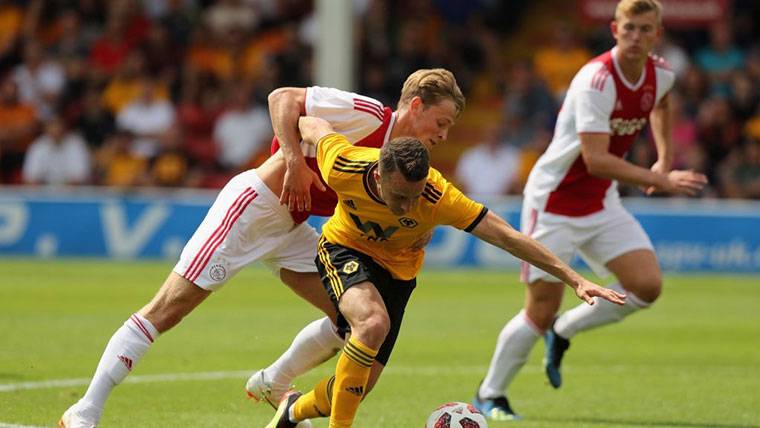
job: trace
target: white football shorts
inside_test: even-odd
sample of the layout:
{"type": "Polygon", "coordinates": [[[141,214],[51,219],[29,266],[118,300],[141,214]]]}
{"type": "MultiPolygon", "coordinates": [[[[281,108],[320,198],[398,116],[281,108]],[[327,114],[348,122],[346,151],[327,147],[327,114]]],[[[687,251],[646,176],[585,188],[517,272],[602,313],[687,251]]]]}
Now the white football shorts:
{"type": "Polygon", "coordinates": [[[202,222],[184,248],[178,262],[172,270],[202,288],[213,291],[219,289],[243,267],[260,260],[277,276],[282,268],[298,272],[317,272],[315,261],[318,240],[319,236],[315,229],[306,223],[295,225],[286,206],[280,205],[279,198],[263,183],[254,170],[250,170],[233,177],[221,191],[202,222]]]}
{"type": "MultiPolygon", "coordinates": [[[[619,203],[613,204],[596,213],[580,217],[571,217],[544,212],[537,209],[529,203],[523,203],[521,215],[521,231],[537,240],[565,262],[569,263],[577,252],[599,277],[606,278],[611,273],[604,267],[608,262],[617,257],[633,250],[646,249],[654,251],[650,239],[637,220],[619,203]]],[[[525,262],[522,262],[521,279],[526,285],[540,279],[548,281],[559,281],[557,278],[525,262]]]]}

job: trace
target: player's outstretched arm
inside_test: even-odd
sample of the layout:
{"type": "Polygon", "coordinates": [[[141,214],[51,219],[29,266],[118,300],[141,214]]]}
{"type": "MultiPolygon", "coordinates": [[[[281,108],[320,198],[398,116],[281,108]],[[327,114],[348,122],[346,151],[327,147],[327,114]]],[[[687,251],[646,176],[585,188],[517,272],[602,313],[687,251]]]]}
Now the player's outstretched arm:
{"type": "Polygon", "coordinates": [[[616,180],[645,188],[652,187],[658,191],[676,194],[695,195],[702,189],[707,182],[707,178],[702,174],[692,171],[685,171],[675,170],[668,173],[662,173],[638,166],[608,152],[609,142],[609,135],[601,133],[580,133],[581,147],[581,153],[589,173],[595,176],[616,180]]]}
{"type": "Polygon", "coordinates": [[[278,88],[268,95],[268,104],[274,133],[280,144],[280,148],[286,161],[286,169],[280,201],[281,204],[287,204],[290,210],[307,211],[311,208],[310,187],[314,185],[321,190],[326,190],[317,173],[308,168],[300,148],[300,138],[298,130],[298,118],[305,113],[302,108],[305,104],[306,88],[278,88]]]}
{"type": "Polygon", "coordinates": [[[298,119],[298,127],[301,135],[304,142],[308,144],[316,145],[322,137],[331,134],[335,132],[330,123],[323,119],[315,117],[303,116],[298,119]]]}
{"type": "Polygon", "coordinates": [[[593,297],[599,297],[616,304],[625,304],[625,295],[597,285],[581,276],[537,241],[515,230],[504,220],[490,210],[477,226],[473,229],[472,233],[479,238],[491,244],[501,248],[515,256],[555,276],[573,289],[578,297],[589,304],[594,304],[593,297]]]}

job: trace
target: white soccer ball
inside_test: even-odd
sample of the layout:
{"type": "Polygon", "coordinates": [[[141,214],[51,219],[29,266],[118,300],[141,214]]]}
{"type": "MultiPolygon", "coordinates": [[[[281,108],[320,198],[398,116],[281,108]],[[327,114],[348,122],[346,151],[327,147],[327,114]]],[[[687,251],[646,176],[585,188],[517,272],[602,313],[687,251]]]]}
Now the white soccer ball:
{"type": "Polygon", "coordinates": [[[450,402],[442,405],[432,412],[426,423],[426,428],[487,428],[487,422],[485,418],[475,407],[470,404],[459,402],[450,402]]]}

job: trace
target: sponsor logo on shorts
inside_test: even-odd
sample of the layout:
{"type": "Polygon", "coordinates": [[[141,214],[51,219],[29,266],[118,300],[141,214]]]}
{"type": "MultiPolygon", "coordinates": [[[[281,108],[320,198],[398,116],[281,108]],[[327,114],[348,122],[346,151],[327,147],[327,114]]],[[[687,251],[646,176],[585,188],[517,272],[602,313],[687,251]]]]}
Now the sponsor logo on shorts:
{"type": "Polygon", "coordinates": [[[343,267],[342,271],[346,274],[351,274],[357,271],[359,266],[357,262],[352,260],[352,261],[347,262],[343,267]]]}
{"type": "Polygon", "coordinates": [[[225,267],[220,264],[215,264],[210,267],[209,271],[209,275],[212,280],[217,281],[221,281],[225,279],[227,273],[225,267]]]}

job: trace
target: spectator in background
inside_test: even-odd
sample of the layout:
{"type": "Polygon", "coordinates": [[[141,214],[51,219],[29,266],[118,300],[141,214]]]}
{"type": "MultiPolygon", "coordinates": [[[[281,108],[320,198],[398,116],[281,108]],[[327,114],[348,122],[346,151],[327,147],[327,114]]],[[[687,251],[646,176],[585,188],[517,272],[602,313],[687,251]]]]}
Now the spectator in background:
{"type": "Polygon", "coordinates": [[[555,25],[551,42],[537,49],[533,60],[536,73],[542,78],[558,102],[560,103],[576,72],[592,57],[590,50],[580,44],[576,36],[577,32],[566,24],[555,25]]]}
{"type": "Polygon", "coordinates": [[[58,62],[47,58],[43,47],[38,41],[28,41],[24,47],[24,62],[15,68],[13,76],[18,86],[19,94],[22,102],[35,106],[38,115],[41,119],[45,120],[51,117],[54,109],[57,105],[58,98],[64,88],[64,70],[58,62]]]}
{"type": "Polygon", "coordinates": [[[126,188],[142,185],[148,182],[148,163],[145,158],[134,154],[131,150],[134,137],[129,131],[120,130],[106,140],[102,148],[97,151],[95,160],[101,185],[126,188]]]}
{"type": "Polygon", "coordinates": [[[744,65],[744,59],[745,55],[743,51],[734,45],[733,40],[732,30],[728,22],[721,22],[713,25],[710,30],[710,45],[698,51],[696,55],[696,62],[708,75],[710,79],[712,91],[716,91],[725,95],[728,91],[728,85],[732,72],[741,69],[744,65]]]}
{"type": "Polygon", "coordinates": [[[183,186],[190,182],[189,169],[189,160],[186,154],[182,149],[183,133],[181,127],[175,126],[164,133],[161,139],[160,151],[151,162],[150,169],[149,185],[167,187],[176,187],[183,186]]]}
{"type": "Polygon", "coordinates": [[[510,193],[515,193],[516,189],[520,158],[520,150],[508,143],[501,140],[501,128],[492,124],[484,133],[482,142],[466,150],[460,158],[456,168],[456,179],[463,192],[479,200],[483,200],[506,195],[510,193]]]}
{"type": "Polygon", "coordinates": [[[709,170],[714,171],[714,169],[725,157],[731,151],[739,144],[741,137],[741,128],[733,116],[728,100],[722,96],[714,95],[700,104],[696,119],[697,129],[697,138],[702,144],[707,153],[710,164],[709,170]]]}
{"type": "Polygon", "coordinates": [[[79,134],[70,131],[64,119],[60,115],[55,115],[48,120],[45,126],[45,132],[33,142],[27,151],[23,166],[23,181],[27,184],[45,184],[50,185],[83,184],[88,182],[91,168],[89,151],[85,142],[79,134]]]}
{"type": "Polygon", "coordinates": [[[537,79],[530,63],[526,61],[519,61],[512,68],[506,82],[506,91],[504,103],[504,121],[507,126],[507,132],[506,139],[518,146],[523,146],[530,141],[536,129],[543,129],[552,126],[557,109],[557,105],[549,90],[541,81],[537,79]]]}
{"type": "Polygon", "coordinates": [[[113,134],[116,128],[115,121],[113,115],[106,109],[101,101],[101,94],[94,88],[89,88],[85,93],[75,126],[83,135],[87,143],[92,149],[96,149],[102,146],[107,137],[113,134]]]}
{"type": "Polygon", "coordinates": [[[194,162],[209,166],[216,161],[217,149],[212,137],[216,121],[223,111],[224,95],[216,84],[197,84],[187,80],[187,84],[183,85],[181,99],[177,109],[177,121],[184,131],[184,149],[194,162]]]}
{"type": "Polygon", "coordinates": [[[709,85],[706,74],[697,66],[691,66],[686,70],[682,79],[675,82],[683,99],[683,105],[685,113],[691,117],[696,117],[700,105],[708,95],[709,85]]]}
{"type": "Polygon", "coordinates": [[[718,168],[718,174],[721,187],[720,192],[722,197],[735,198],[739,198],[756,199],[760,198],[760,141],[755,139],[749,139],[742,146],[738,147],[731,152],[721,164],[718,168]]]}
{"type": "Polygon", "coordinates": [[[157,81],[151,77],[147,77],[143,80],[138,98],[125,107],[116,117],[117,126],[122,130],[126,130],[135,135],[132,150],[134,154],[150,159],[159,152],[159,141],[175,122],[175,110],[173,104],[166,100],[160,98],[157,94],[157,81]]]}
{"type": "Polygon", "coordinates": [[[248,90],[231,90],[231,101],[230,108],[220,116],[215,125],[213,136],[218,149],[217,154],[218,161],[223,167],[235,171],[245,169],[253,161],[254,157],[263,153],[268,154],[269,144],[273,135],[269,114],[265,107],[251,103],[248,90]]]}
{"type": "Polygon", "coordinates": [[[753,115],[755,110],[758,105],[759,98],[758,94],[757,83],[752,80],[746,72],[736,72],[731,77],[729,90],[730,98],[730,105],[734,116],[738,121],[743,123],[749,120],[753,115]]]}
{"type": "MultiPolygon", "coordinates": [[[[116,75],[110,79],[103,93],[103,102],[113,115],[117,115],[125,107],[137,98],[142,91],[144,80],[148,79],[148,74],[144,55],[141,51],[137,50],[130,53],[124,62],[119,67],[116,75]]],[[[155,96],[162,99],[168,99],[168,90],[165,85],[161,84],[153,87],[156,92],[155,96]]]]}
{"type": "Polygon", "coordinates": [[[687,115],[684,109],[684,104],[682,96],[676,91],[672,91],[669,98],[670,106],[672,133],[672,139],[674,147],[673,159],[672,164],[674,169],[681,169],[685,170],[692,169],[701,171],[705,170],[705,165],[698,161],[703,157],[702,150],[698,142],[697,126],[695,120],[687,115]]]}
{"type": "Polygon", "coordinates": [[[105,30],[100,37],[95,40],[90,49],[88,62],[94,75],[97,80],[105,80],[115,72],[127,56],[132,47],[126,37],[126,24],[124,20],[112,13],[106,22],[105,30]]]}
{"type": "Polygon", "coordinates": [[[21,101],[19,95],[18,86],[11,75],[0,79],[0,183],[17,183],[21,181],[20,173],[23,162],[24,153],[34,137],[39,125],[37,113],[34,107],[21,101]]]}
{"type": "Polygon", "coordinates": [[[253,5],[248,2],[240,0],[218,0],[205,10],[203,18],[205,22],[212,32],[221,35],[233,30],[239,30],[245,33],[250,33],[255,29],[259,22],[259,16],[254,9],[253,5]]]}
{"type": "Polygon", "coordinates": [[[13,63],[17,44],[20,37],[24,18],[24,12],[22,8],[11,2],[4,1],[0,3],[0,73],[7,66],[13,63]]]}

